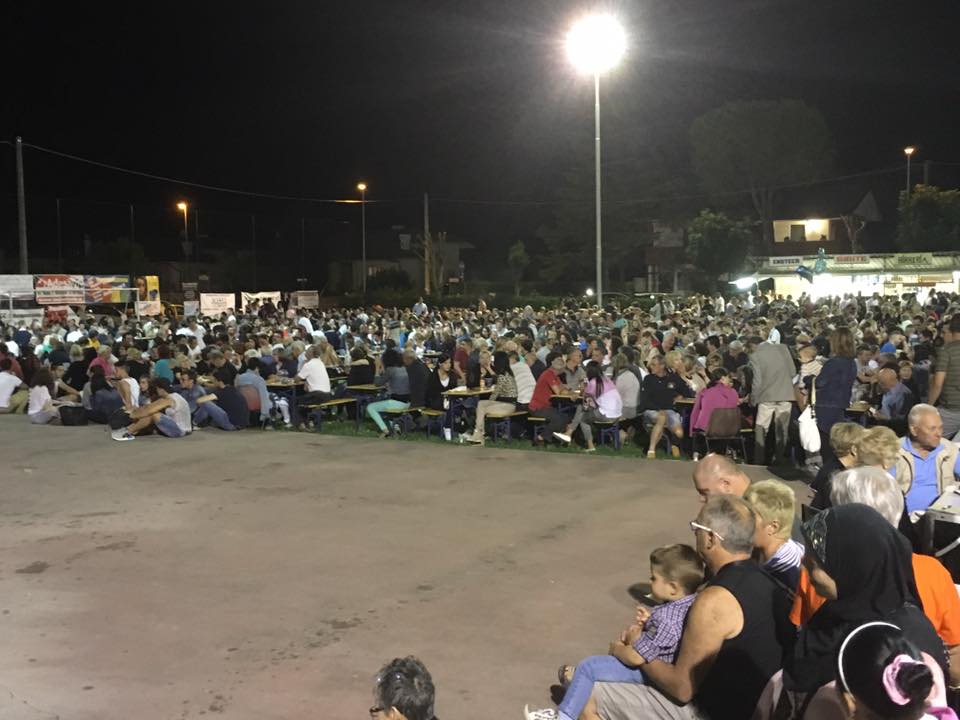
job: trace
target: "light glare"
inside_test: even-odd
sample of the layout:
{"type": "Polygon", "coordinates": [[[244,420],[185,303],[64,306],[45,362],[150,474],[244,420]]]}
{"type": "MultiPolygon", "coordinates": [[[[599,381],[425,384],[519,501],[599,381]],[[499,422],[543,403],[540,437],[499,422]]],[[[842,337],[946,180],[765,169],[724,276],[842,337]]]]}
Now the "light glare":
{"type": "Polygon", "coordinates": [[[572,64],[581,72],[589,74],[600,74],[614,67],[626,52],[626,37],[623,27],[613,16],[603,14],[587,16],[576,23],[567,34],[566,45],[568,56],[572,64]]]}

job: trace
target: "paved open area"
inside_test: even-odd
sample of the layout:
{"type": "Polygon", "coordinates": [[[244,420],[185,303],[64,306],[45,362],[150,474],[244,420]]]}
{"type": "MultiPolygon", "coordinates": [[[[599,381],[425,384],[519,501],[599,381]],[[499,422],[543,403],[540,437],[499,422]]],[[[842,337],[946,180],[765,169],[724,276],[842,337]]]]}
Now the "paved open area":
{"type": "Polygon", "coordinates": [[[370,704],[373,676],[382,663],[398,655],[417,654],[432,671],[438,690],[437,713],[440,718],[519,718],[524,703],[547,703],[556,666],[605,649],[633,613],[629,588],[648,577],[647,554],[657,544],[693,540],[686,523],[698,510],[690,479],[691,463],[448,446],[442,443],[366,440],[298,433],[201,431],[179,441],[156,437],[113,443],[102,427],[32,427],[21,417],[0,417],[3,466],[0,488],[0,619],[4,648],[0,662],[0,717],[6,719],[139,720],[363,718],[370,704]]]}

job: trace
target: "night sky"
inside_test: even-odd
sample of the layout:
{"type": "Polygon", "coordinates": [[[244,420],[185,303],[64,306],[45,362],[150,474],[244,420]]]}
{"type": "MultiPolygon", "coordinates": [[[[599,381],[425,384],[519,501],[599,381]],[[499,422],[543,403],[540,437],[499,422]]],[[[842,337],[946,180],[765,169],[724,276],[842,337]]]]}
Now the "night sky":
{"type": "MultiPolygon", "coordinates": [[[[214,185],[278,194],[326,198],[352,197],[359,178],[371,184],[369,199],[387,201],[371,215],[372,226],[418,223],[418,199],[426,190],[436,199],[435,220],[501,256],[513,238],[530,234],[544,218],[543,206],[446,204],[439,200],[554,201],[556,183],[575,153],[592,151],[592,82],[575,74],[565,61],[562,42],[565,30],[591,4],[542,0],[403,1],[399,0],[314,1],[269,3],[78,3],[51,8],[27,2],[12,10],[16,57],[12,92],[6,94],[0,137],[24,136],[24,141],[121,166],[214,185]]],[[[958,161],[960,60],[954,39],[960,14],[956,0],[896,1],[650,0],[606,4],[626,25],[630,43],[626,61],[603,80],[604,152],[609,163],[636,163],[636,173],[646,172],[645,158],[631,156],[638,143],[654,149],[679,176],[690,172],[686,133],[694,117],[730,99],[798,97],[822,110],[836,139],[838,174],[871,170],[902,164],[902,146],[918,144],[917,160],[958,161]]],[[[48,242],[49,197],[73,197],[79,209],[93,200],[142,203],[160,213],[180,195],[223,215],[257,212],[280,217],[333,217],[344,208],[251,199],[143,181],[26,151],[34,243],[48,242]]],[[[0,145],[3,185],[2,228],[8,260],[15,251],[12,150],[0,145]]]]}

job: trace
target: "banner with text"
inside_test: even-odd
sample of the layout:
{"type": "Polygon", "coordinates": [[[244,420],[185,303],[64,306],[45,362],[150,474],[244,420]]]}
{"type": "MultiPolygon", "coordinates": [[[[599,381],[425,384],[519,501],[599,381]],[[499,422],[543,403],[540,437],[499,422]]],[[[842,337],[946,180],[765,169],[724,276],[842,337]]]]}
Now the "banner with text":
{"type": "Polygon", "coordinates": [[[86,303],[124,303],[128,301],[136,301],[134,293],[130,291],[129,276],[100,276],[88,275],[84,277],[86,303]]]}
{"type": "Polygon", "coordinates": [[[244,292],[241,293],[242,301],[242,307],[245,308],[249,306],[252,302],[257,301],[262,304],[269,299],[276,307],[278,305],[281,299],[281,293],[278,291],[270,291],[268,292],[258,292],[254,293],[244,292]]]}
{"type": "Polygon", "coordinates": [[[12,294],[14,300],[30,300],[34,299],[34,275],[26,274],[24,275],[0,275],[0,299],[7,299],[8,294],[12,294]]]}
{"type": "Polygon", "coordinates": [[[229,312],[235,310],[235,293],[200,293],[200,313],[204,316],[213,316],[218,315],[224,312],[229,312]]]}
{"type": "Polygon", "coordinates": [[[80,275],[37,275],[35,279],[35,295],[37,304],[46,305],[84,304],[84,277],[80,275]]]}
{"type": "Polygon", "coordinates": [[[296,291],[291,294],[291,306],[301,308],[319,308],[319,294],[317,290],[312,291],[296,291]]]}

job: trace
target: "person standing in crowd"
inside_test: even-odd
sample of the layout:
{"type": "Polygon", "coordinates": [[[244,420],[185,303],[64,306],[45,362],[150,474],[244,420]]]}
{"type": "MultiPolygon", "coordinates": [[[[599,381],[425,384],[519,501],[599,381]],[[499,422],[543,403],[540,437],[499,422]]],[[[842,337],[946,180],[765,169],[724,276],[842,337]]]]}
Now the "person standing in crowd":
{"type": "Polygon", "coordinates": [[[956,311],[943,333],[944,343],[937,352],[930,380],[928,404],[938,406],[943,423],[943,433],[945,437],[955,440],[960,432],[960,311],[956,311]]]}
{"type": "MultiPolygon", "coordinates": [[[[751,403],[757,407],[754,433],[755,451],[754,463],[758,465],[767,465],[766,440],[771,423],[774,431],[773,465],[785,463],[785,452],[794,397],[793,378],[795,374],[795,367],[788,348],[780,343],[779,332],[775,339],[762,342],[757,345],[750,357],[749,366],[752,372],[751,403]]],[[[770,323],[771,335],[777,330],[770,323]]]]}
{"type": "Polygon", "coordinates": [[[814,379],[816,396],[814,408],[818,430],[821,436],[821,453],[824,463],[835,459],[829,441],[831,428],[835,423],[844,421],[846,410],[851,399],[854,384],[857,377],[857,366],[854,358],[855,352],[853,335],[848,328],[840,327],[832,333],[829,341],[830,355],[818,376],[814,379]]]}

